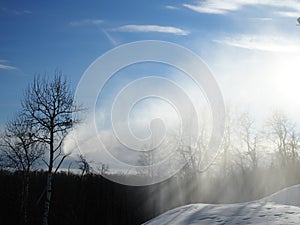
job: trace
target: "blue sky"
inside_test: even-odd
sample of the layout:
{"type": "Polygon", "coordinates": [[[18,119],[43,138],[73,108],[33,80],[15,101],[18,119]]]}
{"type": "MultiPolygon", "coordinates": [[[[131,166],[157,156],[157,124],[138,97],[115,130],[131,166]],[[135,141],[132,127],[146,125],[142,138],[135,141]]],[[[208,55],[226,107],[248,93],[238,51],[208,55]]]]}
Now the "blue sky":
{"type": "Polygon", "coordinates": [[[300,27],[296,27],[296,20],[300,13],[300,1],[294,0],[279,1],[275,0],[250,0],[246,1],[240,0],[225,1],[217,0],[185,1],[173,0],[154,1],[144,0],[122,1],[113,0],[87,1],[7,1],[0,1],[0,108],[0,124],[4,124],[19,108],[22,92],[35,74],[46,74],[51,75],[55,69],[61,69],[71,81],[74,88],[85,70],[97,57],[116,46],[133,41],[149,39],[171,41],[182,45],[198,53],[211,68],[220,84],[226,98],[244,102],[249,100],[250,104],[255,103],[258,108],[263,105],[266,99],[261,100],[261,91],[265,90],[266,94],[277,102],[280,95],[284,107],[291,101],[296,101],[296,98],[291,100],[291,96],[299,96],[299,92],[289,92],[296,88],[295,84],[300,80],[296,75],[286,78],[287,70],[291,74],[299,69],[300,27]],[[270,89],[266,90],[266,83],[275,83],[270,89]],[[280,71],[284,76],[273,74],[272,70],[280,71]],[[247,97],[239,99],[235,97],[244,95],[247,97]],[[266,76],[256,75],[263,71],[266,76]],[[282,60],[286,60],[281,66],[282,60]]]}

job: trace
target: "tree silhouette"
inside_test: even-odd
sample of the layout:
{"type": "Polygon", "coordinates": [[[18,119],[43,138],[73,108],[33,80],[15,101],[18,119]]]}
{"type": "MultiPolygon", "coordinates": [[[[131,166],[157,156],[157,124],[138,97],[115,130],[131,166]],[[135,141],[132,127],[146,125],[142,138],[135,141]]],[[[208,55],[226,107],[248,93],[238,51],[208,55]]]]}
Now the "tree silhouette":
{"type": "Polygon", "coordinates": [[[36,76],[25,92],[22,104],[23,108],[23,112],[28,121],[35,129],[34,137],[41,143],[44,143],[47,147],[46,151],[47,153],[47,160],[44,160],[48,168],[47,178],[47,182],[45,190],[45,200],[43,216],[43,224],[48,225],[48,217],[50,208],[52,189],[52,176],[58,169],[63,161],[67,157],[62,150],[62,144],[70,128],[77,122],[72,119],[72,113],[78,109],[75,106],[73,100],[73,93],[67,80],[63,77],[61,72],[56,71],[53,80],[49,80],[49,78],[43,78],[36,76]]]}
{"type": "Polygon", "coordinates": [[[17,115],[12,121],[8,123],[1,139],[1,151],[3,167],[16,171],[17,170],[22,171],[22,182],[21,203],[20,207],[21,211],[20,224],[27,224],[27,210],[29,190],[29,174],[33,167],[42,157],[44,153],[44,149],[41,144],[34,137],[33,133],[35,132],[34,128],[32,124],[28,123],[24,115],[17,115]]]}

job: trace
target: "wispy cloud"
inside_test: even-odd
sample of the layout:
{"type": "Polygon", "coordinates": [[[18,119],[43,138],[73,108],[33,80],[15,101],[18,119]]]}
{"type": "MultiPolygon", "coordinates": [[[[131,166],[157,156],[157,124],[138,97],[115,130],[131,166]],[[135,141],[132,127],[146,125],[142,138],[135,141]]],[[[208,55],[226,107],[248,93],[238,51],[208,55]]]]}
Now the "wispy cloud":
{"type": "Polygon", "coordinates": [[[251,17],[253,18],[249,18],[249,20],[254,21],[272,21],[273,19],[269,17],[251,17]]]}
{"type": "Polygon", "coordinates": [[[240,5],[233,1],[234,2],[229,2],[214,0],[208,0],[204,1],[199,1],[198,3],[194,4],[183,4],[183,6],[187,8],[200,13],[213,14],[225,14],[229,11],[233,11],[239,9],[240,5]]]}
{"type": "Polygon", "coordinates": [[[105,21],[98,19],[85,19],[83,20],[70,22],[70,25],[72,26],[76,26],[91,25],[98,25],[103,23],[105,21]]]}
{"type": "Polygon", "coordinates": [[[256,50],[270,52],[289,53],[293,53],[300,52],[300,42],[286,37],[262,36],[256,35],[255,35],[236,35],[238,36],[228,37],[221,40],[213,40],[216,42],[230,46],[242,48],[252,50],[256,50]]]}
{"type": "Polygon", "coordinates": [[[17,70],[17,68],[16,67],[7,65],[0,62],[0,69],[9,70],[17,70]]]}
{"type": "Polygon", "coordinates": [[[178,10],[179,8],[175,6],[170,5],[166,5],[165,8],[171,10],[178,10]]]}
{"type": "Polygon", "coordinates": [[[108,40],[112,45],[113,46],[115,47],[116,46],[119,44],[111,35],[109,32],[103,29],[104,30],[102,30],[104,34],[108,40]]]}
{"type": "Polygon", "coordinates": [[[22,15],[31,14],[32,12],[28,10],[22,10],[8,9],[9,8],[2,7],[1,9],[0,7],[0,11],[4,12],[4,13],[8,14],[19,15],[17,16],[22,15]]]}
{"type": "Polygon", "coordinates": [[[284,17],[298,18],[300,15],[300,10],[298,11],[279,11],[275,13],[278,15],[284,17]]]}
{"type": "Polygon", "coordinates": [[[283,1],[279,0],[199,0],[195,2],[197,3],[192,4],[188,4],[186,3],[182,5],[187,8],[200,13],[215,14],[225,14],[232,11],[236,11],[239,10],[245,6],[250,5],[258,5],[269,6],[277,8],[281,8],[283,12],[284,11],[288,9],[293,10],[297,11],[295,12],[300,12],[300,2],[297,0],[287,0],[283,1]]]}
{"type": "Polygon", "coordinates": [[[139,32],[143,33],[147,32],[151,32],[166,33],[178,35],[188,35],[189,33],[190,32],[176,27],[168,26],[150,25],[126,25],[113,29],[113,31],[128,32],[139,32]]]}

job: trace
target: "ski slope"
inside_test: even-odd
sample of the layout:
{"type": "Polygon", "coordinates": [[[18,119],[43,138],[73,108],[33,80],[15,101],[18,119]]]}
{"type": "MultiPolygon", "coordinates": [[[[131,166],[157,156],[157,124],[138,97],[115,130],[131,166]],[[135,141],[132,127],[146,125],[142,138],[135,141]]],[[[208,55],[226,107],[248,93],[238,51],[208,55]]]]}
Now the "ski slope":
{"type": "Polygon", "coordinates": [[[194,224],[213,225],[229,224],[240,225],[248,224],[263,225],[268,224],[277,225],[300,224],[300,185],[296,185],[285,189],[270,196],[257,201],[233,204],[192,204],[173,209],[143,224],[146,225],[165,225],[163,224],[180,225],[194,224]]]}

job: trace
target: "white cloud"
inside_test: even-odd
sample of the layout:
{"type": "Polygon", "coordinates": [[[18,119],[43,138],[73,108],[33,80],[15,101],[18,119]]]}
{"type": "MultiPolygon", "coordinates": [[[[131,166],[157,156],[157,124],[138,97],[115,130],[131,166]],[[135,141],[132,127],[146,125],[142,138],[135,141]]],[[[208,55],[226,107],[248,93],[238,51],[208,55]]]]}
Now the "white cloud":
{"type": "Polygon", "coordinates": [[[285,17],[298,18],[300,16],[300,12],[294,11],[279,11],[275,13],[278,14],[280,16],[285,17]]]}
{"type": "Polygon", "coordinates": [[[1,11],[8,14],[13,14],[19,16],[28,14],[32,14],[33,13],[29,10],[20,10],[10,9],[3,7],[4,8],[0,8],[0,12],[1,11]]]}
{"type": "Polygon", "coordinates": [[[17,68],[12,66],[7,65],[0,63],[0,69],[9,70],[17,70],[17,68]]]}
{"type": "Polygon", "coordinates": [[[200,2],[199,3],[194,5],[192,4],[183,4],[183,6],[187,8],[200,13],[215,14],[225,14],[229,11],[233,11],[239,9],[240,5],[235,3],[234,1],[232,2],[219,1],[211,0],[206,0],[208,1],[200,2]]]}
{"type": "Polygon", "coordinates": [[[285,37],[265,36],[253,35],[238,35],[236,36],[224,38],[220,40],[214,40],[215,42],[223,44],[230,46],[242,48],[246,49],[264,51],[268,52],[289,53],[293,53],[300,52],[300,42],[297,40],[295,40],[285,37]]]}
{"type": "Polygon", "coordinates": [[[113,31],[130,32],[151,32],[166,33],[178,35],[188,35],[189,33],[188,31],[178,28],[170,26],[149,25],[125,25],[112,30],[115,30],[113,31]]]}
{"type": "MultiPolygon", "coordinates": [[[[178,117],[174,109],[163,104],[157,109],[157,104],[151,104],[151,101],[146,101],[147,107],[142,106],[130,113],[132,114],[128,121],[121,121],[119,118],[115,119],[114,126],[122,129],[117,129],[117,136],[114,129],[113,131],[110,123],[110,127],[103,128],[104,120],[108,121],[111,120],[109,115],[106,115],[101,109],[97,109],[96,116],[98,118],[96,122],[91,115],[87,115],[85,121],[77,126],[65,139],[63,148],[65,153],[72,153],[73,155],[84,154],[89,161],[93,161],[95,163],[102,163],[109,164],[110,168],[126,168],[125,164],[117,161],[115,157],[122,159],[122,161],[133,165],[137,163],[139,152],[135,153],[129,150],[128,146],[135,146],[141,149],[151,146],[145,145],[144,147],[143,143],[154,143],[152,133],[149,129],[151,120],[157,118],[161,118],[168,129],[171,131],[175,129],[179,122],[178,117]],[[128,141],[133,139],[133,134],[136,138],[135,142],[128,141]],[[149,138],[150,136],[151,140],[145,142],[144,138],[149,138]],[[127,131],[129,125],[131,132],[127,131]],[[96,125],[97,130],[94,129],[96,125]]],[[[167,148],[163,150],[166,152],[167,148]]]]}
{"type": "Polygon", "coordinates": [[[287,9],[293,10],[297,12],[300,12],[300,2],[297,0],[287,0],[283,1],[279,0],[204,0],[200,0],[193,4],[183,4],[183,6],[187,8],[200,13],[215,14],[225,14],[231,11],[234,11],[239,10],[245,6],[250,5],[258,5],[269,6],[279,8],[281,8],[283,12],[287,9]]]}
{"type": "Polygon", "coordinates": [[[178,10],[179,8],[175,6],[170,5],[166,5],[165,8],[171,10],[178,10]]]}
{"type": "MultiPolygon", "coordinates": [[[[173,152],[178,143],[177,137],[183,134],[189,136],[190,130],[203,126],[200,113],[210,109],[203,94],[201,89],[197,86],[191,78],[185,78],[186,75],[182,72],[172,69],[166,71],[170,75],[169,79],[164,82],[156,82],[160,80],[154,77],[155,82],[148,77],[142,86],[139,79],[131,81],[129,77],[127,82],[116,90],[117,94],[121,94],[118,98],[122,98],[117,104],[117,95],[113,95],[112,99],[102,99],[102,104],[98,105],[95,111],[95,116],[83,113],[82,117],[88,119],[84,121],[75,128],[73,133],[69,134],[65,140],[64,147],[65,153],[73,152],[76,156],[78,150],[90,160],[109,164],[111,169],[115,167],[119,168],[123,165],[112,158],[105,149],[110,151],[124,162],[134,165],[139,157],[138,151],[128,151],[132,145],[137,149],[148,149],[160,142],[161,138],[165,140],[164,145],[169,145],[159,150],[159,156],[167,158],[165,154],[173,152]],[[194,106],[198,116],[192,116],[190,104],[194,106]],[[122,111],[112,115],[112,109],[113,105],[122,111]],[[158,117],[164,125],[164,130],[156,124],[158,117]],[[147,96],[147,89],[152,91],[157,94],[152,96],[147,96]],[[133,101],[129,99],[140,99],[131,106],[127,101],[133,101]],[[120,93],[124,87],[128,87],[127,91],[120,93]],[[190,124],[189,121],[198,122],[190,124]],[[131,84],[130,89],[126,84],[131,84]],[[173,82],[178,85],[178,87],[173,84],[173,82]],[[77,144],[79,144],[79,150],[77,144]]],[[[212,120],[208,119],[204,121],[210,125],[212,120]]],[[[118,82],[115,79],[111,82],[118,82]]],[[[195,65],[186,65],[190,67],[195,65]]]]}
{"type": "Polygon", "coordinates": [[[249,20],[256,21],[272,21],[273,19],[269,17],[251,17],[253,18],[249,18],[249,20]]]}
{"type": "Polygon", "coordinates": [[[103,23],[103,20],[97,19],[83,19],[85,20],[75,21],[70,23],[70,25],[75,26],[90,25],[98,25],[103,23]]]}

